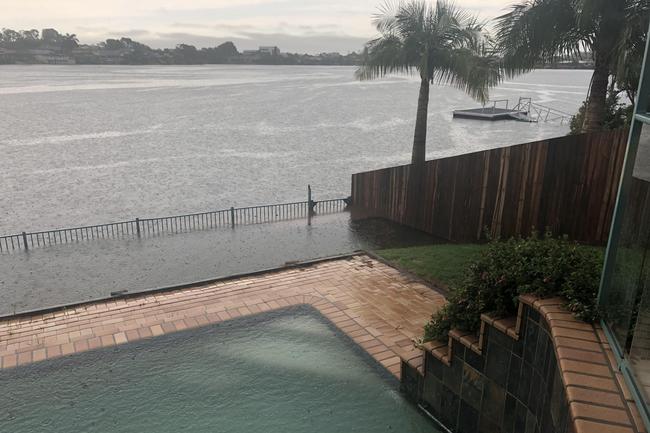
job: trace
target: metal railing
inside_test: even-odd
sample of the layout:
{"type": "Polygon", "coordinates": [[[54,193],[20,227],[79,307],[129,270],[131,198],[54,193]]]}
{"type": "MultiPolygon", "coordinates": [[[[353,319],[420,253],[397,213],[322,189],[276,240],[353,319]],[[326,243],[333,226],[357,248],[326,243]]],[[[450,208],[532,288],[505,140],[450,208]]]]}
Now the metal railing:
{"type": "Polygon", "coordinates": [[[502,109],[507,110],[508,110],[509,106],[509,100],[507,99],[501,99],[497,100],[489,100],[484,103],[482,108],[482,112],[489,110],[493,113],[494,113],[498,107],[496,106],[501,103],[501,104],[505,103],[505,107],[502,109]]]}
{"type": "Polygon", "coordinates": [[[564,124],[565,121],[570,122],[574,115],[556,109],[532,102],[532,98],[520,97],[518,102],[513,109],[525,113],[519,120],[525,120],[531,122],[531,123],[560,121],[560,124],[564,124]]]}
{"type": "Polygon", "coordinates": [[[349,199],[336,199],[317,201],[311,200],[311,189],[310,187],[307,201],[227,209],[198,213],[152,218],[137,218],[133,220],[102,224],[16,234],[0,236],[0,252],[6,252],[93,240],[148,237],[164,234],[173,234],[220,228],[234,228],[238,226],[293,220],[304,218],[311,224],[311,217],[317,214],[329,214],[341,212],[349,205],[349,199]]]}

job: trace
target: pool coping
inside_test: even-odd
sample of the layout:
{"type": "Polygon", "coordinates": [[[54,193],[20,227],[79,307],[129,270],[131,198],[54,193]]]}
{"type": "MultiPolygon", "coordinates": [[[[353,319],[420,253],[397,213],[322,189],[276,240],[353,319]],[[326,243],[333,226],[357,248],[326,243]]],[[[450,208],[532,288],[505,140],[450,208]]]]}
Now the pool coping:
{"type": "Polygon", "coordinates": [[[400,378],[400,358],[414,358],[420,353],[413,343],[421,334],[421,330],[433,311],[447,302],[440,291],[419,277],[403,273],[382,260],[364,252],[354,253],[289,264],[284,267],[138,292],[128,292],[122,295],[36,310],[0,318],[0,370],[103,347],[110,347],[129,342],[227,321],[233,318],[304,304],[311,306],[395,377],[400,378]],[[255,298],[250,302],[247,296],[255,298]]]}

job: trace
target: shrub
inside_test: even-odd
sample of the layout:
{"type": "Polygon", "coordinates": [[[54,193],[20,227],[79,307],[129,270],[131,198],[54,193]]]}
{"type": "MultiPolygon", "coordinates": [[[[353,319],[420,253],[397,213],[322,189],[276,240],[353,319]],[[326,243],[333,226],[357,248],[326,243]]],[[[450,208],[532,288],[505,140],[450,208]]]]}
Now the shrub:
{"type": "MultiPolygon", "coordinates": [[[[620,103],[618,93],[609,89],[606,101],[606,110],[604,122],[602,130],[611,130],[629,126],[633,115],[633,105],[620,103]]],[[[582,129],[585,117],[587,101],[584,101],[576,114],[571,118],[570,125],[570,131],[569,135],[574,135],[582,133],[582,129]]]]}
{"type": "Polygon", "coordinates": [[[470,266],[464,282],[458,287],[452,288],[446,305],[436,313],[425,327],[425,340],[445,338],[449,330],[453,328],[475,332],[480,328],[480,313],[489,313],[499,318],[516,314],[518,295],[528,293],[543,297],[560,295],[566,299],[566,307],[582,320],[592,321],[598,318],[596,302],[602,264],[602,253],[594,248],[582,247],[564,238],[555,238],[548,234],[541,236],[534,233],[527,239],[493,240],[479,259],[470,266]]]}

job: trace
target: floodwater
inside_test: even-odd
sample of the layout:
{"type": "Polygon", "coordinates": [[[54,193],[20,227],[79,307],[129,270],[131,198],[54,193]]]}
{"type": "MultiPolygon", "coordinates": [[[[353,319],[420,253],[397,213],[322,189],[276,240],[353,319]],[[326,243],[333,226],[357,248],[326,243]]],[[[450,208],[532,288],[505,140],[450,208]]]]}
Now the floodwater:
{"type": "Polygon", "coordinates": [[[282,266],[289,262],[301,261],[349,253],[358,250],[372,250],[382,248],[429,244],[437,240],[425,234],[384,220],[352,221],[348,212],[338,214],[315,216],[310,227],[305,219],[267,224],[218,229],[131,239],[104,239],[14,252],[0,255],[0,315],[106,297],[115,291],[127,290],[133,292],[182,284],[282,266]]]}
{"type": "MultiPolygon", "coordinates": [[[[281,202],[305,200],[307,184],[312,184],[316,200],[349,196],[351,173],[409,163],[419,83],[414,77],[394,77],[372,82],[356,82],[351,67],[239,66],[1,66],[0,71],[0,99],[4,108],[0,121],[0,153],[3,159],[0,174],[0,234],[73,226],[281,202]]],[[[494,123],[452,119],[452,110],[479,106],[473,100],[455,88],[433,86],[430,96],[428,158],[452,155],[562,135],[568,131],[568,125],[557,122],[533,124],[510,121],[494,123]]],[[[534,101],[573,114],[586,96],[591,71],[541,70],[508,81],[491,93],[494,99],[509,98],[512,104],[522,95],[534,101]]]]}
{"type": "MultiPolygon", "coordinates": [[[[419,82],[413,77],[392,77],[372,82],[356,82],[351,67],[217,66],[1,66],[0,71],[0,100],[5,108],[0,119],[0,235],[73,226],[291,201],[305,201],[308,183],[312,185],[315,200],[347,197],[350,193],[350,178],[352,173],[409,162],[419,82]]],[[[137,291],[279,266],[288,261],[311,259],[355,250],[433,242],[432,238],[387,223],[352,222],[347,214],[316,218],[312,227],[300,221],[125,241],[104,240],[0,255],[0,314],[108,296],[112,290],[137,291]]],[[[456,89],[433,85],[430,104],[428,158],[447,156],[562,135],[569,131],[566,123],[479,122],[470,120],[452,120],[452,110],[478,106],[476,102],[456,89]]],[[[542,70],[507,81],[492,91],[493,99],[509,98],[511,106],[521,96],[562,111],[575,112],[586,95],[591,71],[542,70]]]]}

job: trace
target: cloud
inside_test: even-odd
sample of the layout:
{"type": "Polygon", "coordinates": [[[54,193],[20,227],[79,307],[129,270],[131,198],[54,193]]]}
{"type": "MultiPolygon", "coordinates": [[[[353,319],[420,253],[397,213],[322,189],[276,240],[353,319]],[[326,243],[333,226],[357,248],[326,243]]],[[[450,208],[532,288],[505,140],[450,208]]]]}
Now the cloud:
{"type": "Polygon", "coordinates": [[[112,31],[107,33],[107,35],[115,37],[128,37],[132,38],[145,37],[152,35],[152,34],[149,30],[137,29],[132,30],[118,31],[112,31]]]}
{"type": "MultiPolygon", "coordinates": [[[[54,27],[63,32],[76,33],[83,43],[94,43],[108,38],[126,36],[157,47],[172,47],[179,43],[188,43],[200,46],[211,46],[226,40],[240,41],[242,48],[252,48],[258,44],[277,44],[285,51],[305,51],[312,52],[357,50],[376,33],[371,24],[371,17],[384,0],[128,0],[25,0],[0,0],[3,17],[2,26],[19,29],[54,27]]],[[[508,5],[517,0],[456,0],[457,4],[487,19],[500,15],[508,5]]]]}

